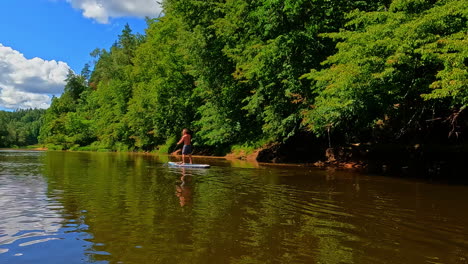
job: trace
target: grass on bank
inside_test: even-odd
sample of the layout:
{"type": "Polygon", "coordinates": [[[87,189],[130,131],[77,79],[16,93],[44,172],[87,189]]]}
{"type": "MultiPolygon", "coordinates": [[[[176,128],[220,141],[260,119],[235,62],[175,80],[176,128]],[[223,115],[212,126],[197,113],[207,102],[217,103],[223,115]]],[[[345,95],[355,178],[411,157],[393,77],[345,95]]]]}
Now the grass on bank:
{"type": "Polygon", "coordinates": [[[46,150],[57,151],[67,150],[74,151],[81,151],[100,152],[110,152],[114,150],[107,148],[106,148],[99,145],[92,144],[88,146],[84,146],[74,145],[71,146],[58,144],[47,144],[44,146],[48,149],[46,150]]]}
{"type": "Polygon", "coordinates": [[[177,141],[176,137],[171,137],[166,140],[165,144],[158,146],[153,152],[153,153],[158,154],[162,154],[164,155],[169,154],[175,151],[177,144],[176,146],[177,141]]]}
{"type": "Polygon", "coordinates": [[[262,140],[248,142],[241,145],[233,145],[230,150],[230,154],[231,153],[235,155],[248,155],[252,154],[259,149],[263,148],[265,146],[270,143],[271,143],[271,140],[267,139],[260,139],[262,140]]]}

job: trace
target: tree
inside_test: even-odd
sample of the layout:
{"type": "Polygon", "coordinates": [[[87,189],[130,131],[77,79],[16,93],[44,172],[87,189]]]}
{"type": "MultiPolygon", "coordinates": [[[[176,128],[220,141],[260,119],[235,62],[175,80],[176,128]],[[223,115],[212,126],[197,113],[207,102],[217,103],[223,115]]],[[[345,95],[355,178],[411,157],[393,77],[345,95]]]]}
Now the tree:
{"type": "Polygon", "coordinates": [[[337,131],[347,134],[350,139],[364,135],[369,136],[363,131],[384,126],[389,133],[385,136],[395,139],[401,138],[405,134],[413,134],[427,127],[427,121],[439,117],[444,118],[450,108],[461,110],[467,106],[467,51],[466,38],[468,10],[465,1],[441,1],[434,4],[430,1],[396,1],[392,2],[389,11],[367,13],[356,11],[351,14],[352,19],[348,24],[348,30],[325,35],[334,39],[342,39],[337,46],[338,52],[328,58],[325,62],[328,67],[320,71],[313,71],[305,76],[314,81],[312,91],[319,96],[307,102],[313,106],[304,112],[304,123],[317,133],[323,133],[330,127],[337,131]]]}
{"type": "Polygon", "coordinates": [[[38,143],[39,128],[42,124],[42,118],[45,112],[43,109],[19,109],[13,112],[0,111],[0,147],[11,147],[32,145],[38,143]]]}

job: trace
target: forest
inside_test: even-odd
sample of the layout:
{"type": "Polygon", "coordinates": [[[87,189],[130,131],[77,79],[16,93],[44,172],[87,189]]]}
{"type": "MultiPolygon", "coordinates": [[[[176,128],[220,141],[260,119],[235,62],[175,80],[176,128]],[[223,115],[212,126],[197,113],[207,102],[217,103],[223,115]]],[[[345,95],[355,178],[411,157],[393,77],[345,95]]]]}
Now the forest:
{"type": "Polygon", "coordinates": [[[0,111],[0,148],[13,147],[22,147],[37,144],[40,130],[42,123],[42,117],[46,110],[36,109],[29,109],[23,110],[19,109],[13,112],[0,111]]]}
{"type": "Polygon", "coordinates": [[[273,144],[310,141],[326,147],[355,143],[384,144],[465,144],[468,124],[467,112],[468,96],[468,5],[466,0],[371,0],[354,1],[333,0],[164,0],[164,13],[158,18],[147,18],[147,28],[144,34],[134,34],[127,24],[111,48],[92,50],[93,61],[86,65],[80,73],[69,72],[63,95],[54,99],[42,119],[39,141],[51,148],[79,150],[144,151],[171,151],[183,127],[193,130],[195,151],[213,154],[225,154],[236,149],[257,149],[273,144]]]}

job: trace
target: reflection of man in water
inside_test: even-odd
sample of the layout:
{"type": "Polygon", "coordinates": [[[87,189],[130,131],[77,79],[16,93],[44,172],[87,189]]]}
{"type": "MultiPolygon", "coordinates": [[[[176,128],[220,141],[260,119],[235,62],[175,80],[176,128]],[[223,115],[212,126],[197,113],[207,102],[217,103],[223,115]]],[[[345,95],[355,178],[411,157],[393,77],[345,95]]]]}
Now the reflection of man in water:
{"type": "Polygon", "coordinates": [[[180,179],[182,183],[180,185],[176,185],[176,196],[179,197],[179,201],[181,206],[183,207],[184,206],[191,201],[192,192],[191,187],[189,184],[190,180],[191,180],[191,176],[185,174],[185,168],[182,168],[182,175],[180,179]]]}

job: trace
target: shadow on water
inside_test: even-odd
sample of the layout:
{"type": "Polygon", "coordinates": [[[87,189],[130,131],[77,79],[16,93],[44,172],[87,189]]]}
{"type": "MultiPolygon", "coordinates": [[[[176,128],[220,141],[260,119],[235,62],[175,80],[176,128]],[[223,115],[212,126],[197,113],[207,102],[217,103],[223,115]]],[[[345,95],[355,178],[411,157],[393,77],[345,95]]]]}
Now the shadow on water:
{"type": "Polygon", "coordinates": [[[465,202],[468,197],[468,187],[442,185],[377,176],[370,177],[350,172],[293,167],[281,167],[217,159],[200,159],[195,162],[213,164],[211,169],[194,169],[172,168],[165,165],[170,157],[119,153],[48,152],[44,153],[0,153],[0,203],[5,210],[0,214],[0,262],[13,263],[102,263],[356,263],[468,263],[468,214],[465,202]]]}

